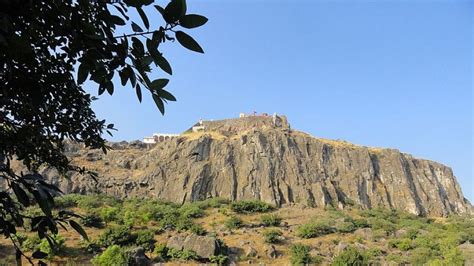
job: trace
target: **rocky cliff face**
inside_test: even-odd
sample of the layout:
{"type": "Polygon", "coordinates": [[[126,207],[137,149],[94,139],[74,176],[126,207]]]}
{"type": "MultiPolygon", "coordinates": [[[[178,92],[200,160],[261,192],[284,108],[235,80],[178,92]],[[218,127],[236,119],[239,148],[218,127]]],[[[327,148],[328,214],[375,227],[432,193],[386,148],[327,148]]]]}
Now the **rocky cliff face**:
{"type": "Polygon", "coordinates": [[[233,200],[250,199],[259,199],[279,206],[298,203],[316,207],[331,205],[342,208],[348,205],[358,204],[366,208],[384,207],[397,209],[420,215],[444,216],[451,213],[472,213],[472,207],[464,197],[451,169],[439,163],[419,159],[392,149],[376,149],[354,145],[344,142],[319,139],[301,132],[291,131],[285,119],[282,126],[268,123],[254,127],[250,126],[245,130],[232,130],[232,125],[228,128],[215,128],[203,132],[183,134],[180,138],[159,143],[151,147],[138,143],[113,143],[114,150],[105,155],[98,151],[83,150],[76,145],[69,145],[68,154],[76,164],[95,170],[99,173],[99,182],[95,183],[89,177],[73,174],[70,179],[60,178],[54,170],[43,168],[43,173],[66,192],[84,193],[89,192],[103,192],[121,197],[151,197],[179,203],[200,200],[212,197],[221,197],[233,200]]]}

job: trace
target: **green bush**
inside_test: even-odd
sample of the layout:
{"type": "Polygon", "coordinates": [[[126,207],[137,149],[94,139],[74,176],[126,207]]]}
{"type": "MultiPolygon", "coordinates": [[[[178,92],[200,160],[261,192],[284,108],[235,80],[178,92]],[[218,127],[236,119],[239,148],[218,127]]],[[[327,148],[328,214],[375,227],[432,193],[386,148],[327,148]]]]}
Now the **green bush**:
{"type": "Polygon", "coordinates": [[[423,265],[427,263],[431,260],[435,259],[437,254],[436,251],[429,249],[430,248],[420,247],[422,248],[417,248],[412,250],[411,255],[409,259],[410,263],[414,265],[423,265]]]}
{"type": "Polygon", "coordinates": [[[310,254],[310,247],[302,244],[295,244],[290,247],[290,261],[292,265],[304,265],[312,263],[312,258],[310,254]]]}
{"type": "Polygon", "coordinates": [[[211,263],[217,264],[219,266],[224,265],[226,264],[228,260],[228,256],[220,254],[221,255],[214,256],[214,255],[209,258],[211,263]]]}
{"type": "Polygon", "coordinates": [[[321,236],[329,234],[334,232],[335,231],[327,222],[321,221],[319,222],[311,222],[307,224],[301,225],[297,230],[297,236],[301,237],[302,238],[312,238],[321,236]]]}
{"type": "Polygon", "coordinates": [[[278,243],[280,240],[280,236],[282,236],[282,232],[280,230],[276,229],[270,229],[263,232],[263,233],[265,240],[266,243],[278,243]]]}
{"type": "Polygon", "coordinates": [[[190,231],[195,234],[198,235],[202,236],[207,234],[207,232],[202,226],[197,224],[193,224],[189,230],[190,231]]]}
{"type": "Polygon", "coordinates": [[[118,218],[120,213],[120,208],[118,207],[105,207],[100,210],[100,217],[107,223],[119,220],[118,218]]]}
{"type": "Polygon", "coordinates": [[[393,239],[388,242],[388,246],[392,248],[397,248],[402,251],[407,251],[413,248],[414,246],[411,239],[407,238],[403,238],[405,239],[393,239]]]}
{"type": "Polygon", "coordinates": [[[167,252],[167,256],[174,260],[183,260],[187,261],[191,260],[195,260],[199,259],[195,251],[184,249],[185,250],[180,250],[172,248],[169,248],[167,252]]]}
{"type": "Polygon", "coordinates": [[[198,204],[188,203],[179,208],[180,215],[183,217],[188,218],[196,218],[204,216],[204,212],[203,210],[198,204]]]}
{"type": "Polygon", "coordinates": [[[53,235],[52,234],[51,239],[54,245],[52,247],[50,244],[47,240],[46,238],[42,239],[40,243],[37,248],[40,251],[48,254],[48,258],[51,258],[56,255],[63,253],[65,249],[65,239],[59,235],[53,235]]]}
{"type": "Polygon", "coordinates": [[[136,237],[135,244],[138,246],[145,248],[145,249],[150,251],[153,250],[154,245],[155,241],[154,239],[154,235],[153,231],[149,230],[139,230],[135,232],[136,237]]]}
{"type": "Polygon", "coordinates": [[[279,226],[282,220],[282,218],[276,214],[265,214],[260,217],[260,219],[261,223],[266,226],[279,226]]]}
{"type": "Polygon", "coordinates": [[[103,222],[102,218],[94,214],[90,214],[85,216],[81,219],[81,222],[84,226],[89,227],[98,228],[102,228],[103,226],[103,222]]]}
{"type": "Polygon", "coordinates": [[[259,200],[243,200],[241,201],[234,202],[231,204],[231,208],[234,212],[241,213],[247,213],[245,214],[260,212],[268,212],[274,209],[274,205],[273,207],[272,205],[259,200]]]}
{"type": "Polygon", "coordinates": [[[84,210],[89,210],[96,209],[102,206],[103,202],[96,197],[97,196],[89,195],[82,195],[77,197],[77,207],[78,207],[84,210]]]}
{"type": "Polygon", "coordinates": [[[228,229],[237,229],[242,227],[243,226],[243,222],[239,217],[235,216],[230,216],[224,223],[225,227],[228,229]]]}
{"type": "Polygon", "coordinates": [[[104,232],[99,236],[98,243],[99,244],[104,247],[115,245],[121,246],[125,246],[133,244],[137,238],[137,236],[131,233],[130,232],[130,228],[126,226],[114,226],[112,227],[106,228],[104,232]]]}
{"type": "Polygon", "coordinates": [[[41,240],[38,236],[37,234],[30,236],[25,239],[22,244],[22,248],[28,251],[35,251],[41,242],[41,240]]]}
{"type": "Polygon", "coordinates": [[[334,259],[332,265],[335,266],[345,266],[349,265],[356,266],[368,265],[368,260],[364,254],[359,251],[359,250],[353,247],[349,247],[343,251],[337,256],[334,259]]]}
{"type": "Polygon", "coordinates": [[[335,229],[337,232],[344,233],[350,233],[355,231],[356,229],[356,227],[352,221],[342,221],[344,222],[340,222],[336,223],[336,225],[335,229]]]}
{"type": "Polygon", "coordinates": [[[169,259],[168,253],[168,249],[165,243],[161,243],[157,245],[155,245],[153,252],[154,255],[158,257],[156,259],[159,261],[164,261],[168,259],[169,259]]]}
{"type": "Polygon", "coordinates": [[[362,219],[353,219],[353,224],[358,228],[365,228],[370,227],[369,223],[366,219],[360,218],[362,219]]]}
{"type": "Polygon", "coordinates": [[[119,246],[117,245],[113,245],[109,247],[103,252],[103,253],[95,257],[91,261],[93,265],[104,266],[115,266],[128,265],[128,258],[125,251],[119,246]]]}
{"type": "Polygon", "coordinates": [[[56,208],[70,208],[77,207],[79,201],[81,197],[81,195],[75,194],[68,194],[66,195],[65,195],[57,197],[54,198],[56,208]]]}

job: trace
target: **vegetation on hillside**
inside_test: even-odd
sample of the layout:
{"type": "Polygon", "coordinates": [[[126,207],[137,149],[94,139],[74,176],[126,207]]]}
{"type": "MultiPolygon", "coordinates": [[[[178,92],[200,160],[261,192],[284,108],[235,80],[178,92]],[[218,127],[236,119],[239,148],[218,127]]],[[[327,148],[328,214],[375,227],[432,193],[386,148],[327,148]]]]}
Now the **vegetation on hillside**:
{"type": "MultiPolygon", "coordinates": [[[[138,199],[119,200],[112,197],[101,195],[77,195],[73,194],[56,198],[56,207],[53,212],[74,211],[83,217],[78,222],[82,224],[90,237],[89,242],[85,239],[79,240],[71,233],[61,230],[53,237],[56,244],[53,251],[48,242],[26,230],[18,232],[15,236],[24,249],[31,253],[41,251],[51,254],[44,259],[51,261],[62,262],[73,260],[96,265],[112,265],[111,262],[121,262],[130,260],[130,251],[137,247],[143,247],[148,257],[156,262],[179,261],[204,261],[221,264],[231,261],[244,261],[251,260],[272,263],[291,263],[295,265],[306,263],[331,263],[335,265],[363,265],[386,262],[439,265],[462,265],[464,261],[464,253],[459,247],[464,243],[474,243],[474,217],[456,216],[440,219],[420,217],[397,211],[380,209],[362,210],[355,208],[345,210],[325,209],[327,210],[288,208],[278,209],[257,200],[250,201],[230,202],[217,198],[181,205],[154,200],[138,199]],[[228,248],[215,256],[204,260],[192,250],[179,250],[167,247],[168,237],[178,234],[194,234],[216,237],[228,248]],[[277,255],[271,257],[264,252],[270,245],[274,245],[277,255]],[[256,251],[258,255],[245,252],[249,248],[256,251]]],[[[38,207],[29,207],[24,212],[25,216],[41,212],[38,207]]],[[[13,253],[0,260],[0,265],[5,264],[12,260],[13,253]]],[[[2,246],[9,242],[0,242],[2,246]]]]}

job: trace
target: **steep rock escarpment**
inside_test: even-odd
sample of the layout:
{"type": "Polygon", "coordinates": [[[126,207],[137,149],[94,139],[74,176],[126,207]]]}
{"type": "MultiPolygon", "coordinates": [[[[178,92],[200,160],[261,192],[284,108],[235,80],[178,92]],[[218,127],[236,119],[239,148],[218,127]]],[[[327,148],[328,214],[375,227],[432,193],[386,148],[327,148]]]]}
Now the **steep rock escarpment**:
{"type": "Polygon", "coordinates": [[[250,199],[259,199],[279,206],[296,203],[317,207],[332,205],[341,208],[348,205],[357,204],[365,208],[382,207],[398,209],[419,215],[443,216],[453,213],[472,213],[472,206],[464,197],[451,169],[439,163],[418,159],[393,149],[377,149],[353,145],[345,142],[318,139],[304,133],[292,131],[288,128],[274,127],[254,127],[246,131],[232,132],[231,128],[225,129],[226,135],[216,130],[185,134],[178,138],[148,146],[141,144],[113,143],[114,150],[105,155],[98,151],[87,151],[75,145],[69,145],[68,154],[76,164],[87,167],[99,173],[99,182],[95,183],[91,178],[72,173],[69,179],[59,177],[56,171],[46,168],[41,171],[65,192],[85,193],[90,192],[106,193],[121,197],[151,197],[181,203],[215,197],[221,197],[233,200],[250,199]]]}

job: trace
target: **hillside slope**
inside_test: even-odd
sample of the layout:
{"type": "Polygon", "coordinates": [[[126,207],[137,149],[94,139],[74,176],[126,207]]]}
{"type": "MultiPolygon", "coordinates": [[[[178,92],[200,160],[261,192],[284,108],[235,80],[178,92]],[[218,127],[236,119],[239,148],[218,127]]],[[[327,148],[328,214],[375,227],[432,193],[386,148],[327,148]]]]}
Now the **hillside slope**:
{"type": "Polygon", "coordinates": [[[54,170],[44,168],[43,172],[64,191],[77,193],[102,192],[121,197],[150,197],[179,203],[215,197],[220,197],[232,200],[257,199],[280,206],[297,203],[315,207],[332,205],[341,208],[348,205],[358,204],[364,208],[383,207],[396,209],[419,215],[445,216],[451,213],[472,213],[472,206],[464,197],[451,169],[439,163],[418,159],[393,149],[377,149],[354,145],[344,142],[319,139],[304,133],[291,130],[285,117],[278,117],[277,121],[271,117],[249,117],[245,118],[203,122],[205,130],[200,132],[187,131],[179,137],[149,146],[139,143],[116,143],[112,145],[114,149],[105,155],[98,151],[87,151],[75,145],[70,145],[68,153],[76,164],[98,171],[100,182],[96,184],[90,178],[75,174],[69,179],[60,178],[54,170]]]}

